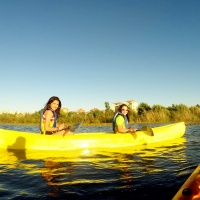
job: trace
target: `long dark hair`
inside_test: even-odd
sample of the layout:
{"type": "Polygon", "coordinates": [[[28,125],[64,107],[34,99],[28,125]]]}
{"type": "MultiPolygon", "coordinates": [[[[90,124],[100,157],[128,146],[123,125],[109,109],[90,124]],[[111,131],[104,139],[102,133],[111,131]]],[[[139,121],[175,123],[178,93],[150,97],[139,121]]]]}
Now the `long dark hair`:
{"type": "Polygon", "coordinates": [[[57,100],[59,102],[59,106],[58,107],[55,111],[57,114],[57,116],[59,116],[61,108],[61,103],[60,99],[56,96],[52,96],[48,101],[45,106],[43,110],[43,114],[46,110],[50,110],[51,109],[50,105],[53,101],[57,100]]]}
{"type": "Polygon", "coordinates": [[[125,104],[121,104],[118,109],[118,112],[122,113],[122,107],[126,106],[128,110],[127,114],[126,115],[126,116],[128,120],[129,123],[130,119],[129,112],[129,107],[125,104]]]}

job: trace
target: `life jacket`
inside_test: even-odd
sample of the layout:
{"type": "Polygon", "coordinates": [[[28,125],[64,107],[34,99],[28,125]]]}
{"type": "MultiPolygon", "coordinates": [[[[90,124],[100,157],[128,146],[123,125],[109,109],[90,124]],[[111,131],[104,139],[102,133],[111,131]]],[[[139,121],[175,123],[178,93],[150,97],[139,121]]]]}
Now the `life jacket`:
{"type": "Polygon", "coordinates": [[[45,120],[44,112],[47,110],[51,110],[53,114],[53,115],[50,121],[50,127],[56,127],[56,125],[58,117],[57,113],[53,110],[49,108],[49,109],[44,108],[44,109],[41,110],[40,117],[40,130],[41,134],[45,134],[46,130],[45,132],[44,124],[46,119],[45,120]]]}
{"type": "Polygon", "coordinates": [[[112,128],[114,133],[116,133],[115,129],[116,123],[116,119],[118,115],[120,115],[124,117],[124,120],[126,129],[128,129],[129,128],[128,123],[128,119],[126,115],[124,115],[120,112],[116,112],[114,116],[113,115],[112,124],[112,128]]]}

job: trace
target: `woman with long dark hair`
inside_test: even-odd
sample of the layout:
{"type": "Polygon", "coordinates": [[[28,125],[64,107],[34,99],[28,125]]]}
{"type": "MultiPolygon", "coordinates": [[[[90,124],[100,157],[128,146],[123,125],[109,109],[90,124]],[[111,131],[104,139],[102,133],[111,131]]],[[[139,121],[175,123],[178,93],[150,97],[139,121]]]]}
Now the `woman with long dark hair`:
{"type": "Polygon", "coordinates": [[[65,125],[63,124],[58,125],[57,122],[57,120],[60,114],[61,104],[61,102],[59,98],[55,96],[52,96],[48,101],[45,106],[41,113],[41,121],[40,126],[41,132],[42,134],[53,135],[64,135],[69,132],[69,131],[65,129],[65,125]]]}
{"type": "Polygon", "coordinates": [[[113,131],[116,133],[133,133],[137,131],[137,129],[131,128],[130,129],[128,124],[130,120],[128,106],[126,104],[122,104],[122,106],[121,104],[118,110],[118,112],[116,112],[113,118],[113,131]]]}

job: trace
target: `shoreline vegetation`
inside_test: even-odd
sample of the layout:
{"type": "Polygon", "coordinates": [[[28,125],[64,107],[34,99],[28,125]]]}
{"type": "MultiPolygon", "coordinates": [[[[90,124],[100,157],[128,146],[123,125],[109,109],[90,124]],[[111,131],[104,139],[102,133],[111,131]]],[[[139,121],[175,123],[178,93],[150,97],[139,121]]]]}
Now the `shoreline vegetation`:
{"type": "MultiPolygon", "coordinates": [[[[186,125],[195,125],[200,124],[200,105],[192,106],[189,107],[183,104],[176,105],[172,104],[172,106],[166,107],[160,105],[156,105],[150,106],[146,103],[140,103],[138,107],[137,111],[133,110],[129,108],[130,124],[152,123],[156,123],[177,122],[184,121],[186,125]]],[[[61,111],[59,118],[58,123],[64,123],[67,125],[71,125],[78,122],[82,121],[84,126],[111,126],[112,118],[115,112],[110,107],[108,102],[105,102],[105,110],[92,109],[88,112],[65,112],[61,111]]],[[[40,125],[40,116],[41,110],[33,113],[13,113],[15,114],[7,113],[0,113],[0,124],[4,124],[27,125],[40,125]]]]}

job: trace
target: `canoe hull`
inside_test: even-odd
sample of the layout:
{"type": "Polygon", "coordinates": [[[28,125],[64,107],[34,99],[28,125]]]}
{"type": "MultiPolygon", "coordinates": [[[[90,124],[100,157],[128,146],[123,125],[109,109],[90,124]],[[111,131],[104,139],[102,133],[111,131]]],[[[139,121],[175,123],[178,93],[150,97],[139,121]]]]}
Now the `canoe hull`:
{"type": "Polygon", "coordinates": [[[189,177],[186,181],[181,187],[172,200],[199,200],[200,198],[200,165],[197,166],[197,167],[189,177]]]}
{"type": "Polygon", "coordinates": [[[73,135],[67,135],[64,137],[62,136],[44,135],[34,133],[24,132],[0,129],[0,149],[10,149],[33,150],[74,150],[78,149],[107,148],[130,147],[135,146],[154,143],[179,138],[183,136],[185,132],[185,126],[184,122],[180,122],[172,124],[153,128],[154,136],[147,135],[145,131],[139,131],[134,134],[116,134],[103,132],[99,133],[80,133],[73,135]]]}

